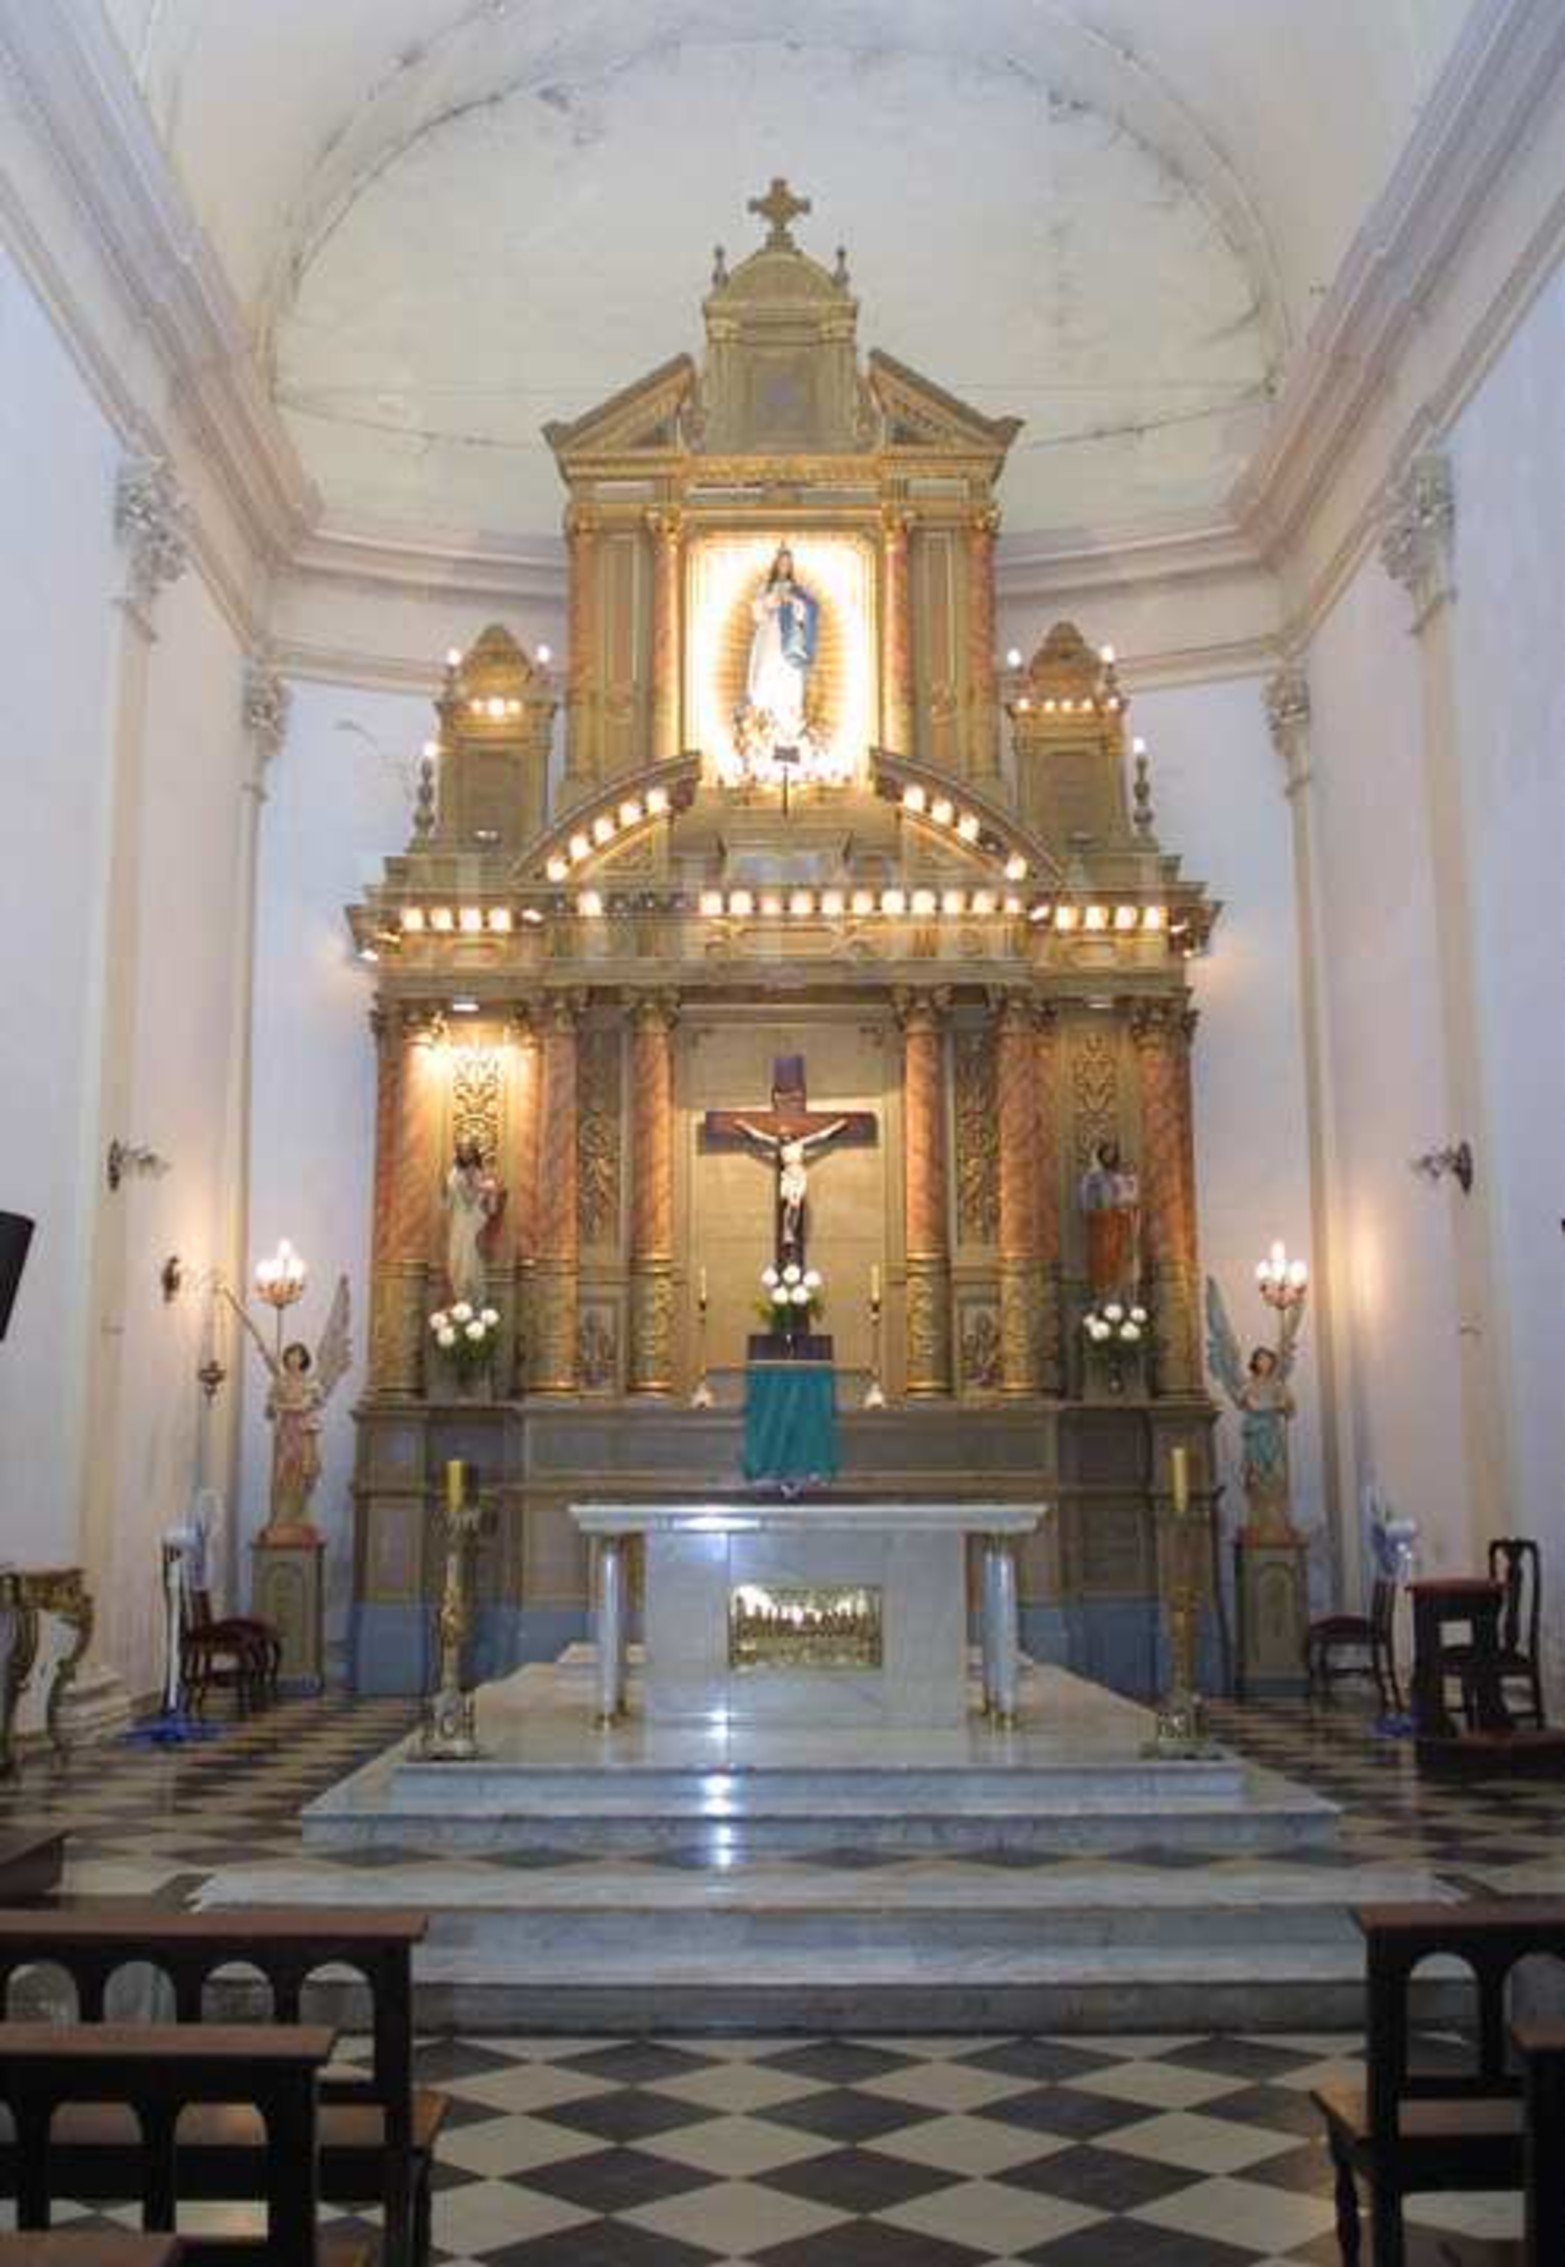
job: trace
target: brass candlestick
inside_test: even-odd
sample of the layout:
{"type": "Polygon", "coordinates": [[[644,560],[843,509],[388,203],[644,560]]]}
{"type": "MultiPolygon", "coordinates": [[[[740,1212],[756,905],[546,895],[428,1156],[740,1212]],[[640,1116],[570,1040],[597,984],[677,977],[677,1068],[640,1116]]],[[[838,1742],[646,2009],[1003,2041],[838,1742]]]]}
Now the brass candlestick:
{"type": "Polygon", "coordinates": [[[879,1282],[879,1267],[872,1270],[869,1310],[871,1329],[871,1353],[870,1376],[864,1397],[863,1406],[866,1410],[877,1410],[886,1408],[886,1398],[881,1381],[881,1344],[882,1310],[879,1282]]]}
{"type": "Polygon", "coordinates": [[[472,1619],[471,1572],[482,1515],[477,1501],[467,1502],[468,1467],[458,1459],[447,1462],[445,1519],[446,1553],[443,1595],[439,1616],[439,1684],[428,1703],[420,1751],[425,1760],[472,1760],[478,1756],[475,1694],[463,1685],[463,1660],[472,1619]]]}
{"type": "Polygon", "coordinates": [[[691,1397],[691,1408],[708,1409],[714,1405],[714,1395],[708,1374],[707,1351],[707,1331],[708,1297],[706,1269],[703,1265],[699,1271],[697,1301],[698,1333],[698,1379],[691,1397]]]}
{"type": "Polygon", "coordinates": [[[1191,1514],[1188,1450],[1181,1444],[1170,1451],[1171,1534],[1168,1555],[1167,1621],[1170,1664],[1170,1685],[1156,1711],[1154,1733],[1143,1752],[1156,1759],[1198,1759],[1214,1753],[1214,1746],[1206,1735],[1202,1701],[1198,1690],[1197,1639],[1200,1587],[1193,1570],[1192,1551],[1197,1525],[1191,1514]]]}

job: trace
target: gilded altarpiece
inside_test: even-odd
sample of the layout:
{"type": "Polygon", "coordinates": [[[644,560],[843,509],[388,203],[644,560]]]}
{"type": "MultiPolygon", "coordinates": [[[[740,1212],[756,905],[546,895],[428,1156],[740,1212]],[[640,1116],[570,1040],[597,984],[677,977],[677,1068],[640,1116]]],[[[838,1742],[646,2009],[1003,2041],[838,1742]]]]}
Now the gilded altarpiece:
{"type": "Polygon", "coordinates": [[[1002,671],[994,647],[999,487],[1016,422],[985,416],[883,352],[861,356],[848,266],[815,261],[792,234],[805,206],[774,186],[760,249],[711,276],[702,359],[680,354],[599,406],[546,429],[566,489],[569,649],[556,673],[497,626],[449,661],[436,693],[437,742],[408,843],[349,915],[356,946],[375,964],[377,1096],[369,1381],[358,1415],[355,1674],[367,1690],[423,1685],[438,1561],[438,1474],[452,1455],[473,1461],[496,1513],[477,1642],[480,1674],[556,1650],[584,1629],[585,1562],[566,1507],[592,1491],[684,1496],[737,1483],[744,1353],[772,1228],[772,1167],[761,1152],[703,1142],[708,1112],[766,1110],[777,1062],[803,1058],[812,1111],[850,1115],[874,1135],[811,1160],[808,1229],[837,1353],[846,1481],[856,1493],[1055,1496],[1059,1515],[1021,1556],[1029,1641],[1087,1671],[1143,1691],[1155,1685],[1170,1446],[1189,1447],[1198,1496],[1210,1489],[1210,1410],[1199,1367],[1187,956],[1206,947],[1216,910],[1126,791],[1127,699],[1112,662],[1067,623],[1051,628],[1023,669],[1002,671]],[[1106,1143],[1137,1172],[1136,1285],[1153,1312],[1149,1359],[1118,1403],[1086,1392],[1081,1319],[1091,1292],[1081,1184],[1106,1143]],[[431,1339],[429,1312],[449,1295],[449,1185],[460,1146],[493,1194],[482,1250],[499,1344],[481,1375],[459,1379],[431,1339]],[[873,1367],[887,1405],[863,1407],[873,1367]]]}

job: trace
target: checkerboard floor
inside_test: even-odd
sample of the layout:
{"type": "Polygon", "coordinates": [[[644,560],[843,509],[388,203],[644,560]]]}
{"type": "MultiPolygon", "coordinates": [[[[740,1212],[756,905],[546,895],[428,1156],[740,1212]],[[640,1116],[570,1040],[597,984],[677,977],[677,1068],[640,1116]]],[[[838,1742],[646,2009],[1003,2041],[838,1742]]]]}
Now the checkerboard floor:
{"type": "MultiPolygon", "coordinates": [[[[1356,2057],[1357,2040],[1321,2035],[1058,2038],[429,2038],[420,2047],[421,2075],[453,2098],[437,2176],[436,2257],[499,2267],[695,2267],[700,2261],[763,2262],[765,2267],[963,2267],[1025,2261],[1057,2267],[1322,2267],[1335,2259],[1329,2173],[1308,2088],[1356,2057]]],[[[243,1857],[296,1855],[300,1805],[398,1736],[413,1716],[405,1701],[290,1703],[194,1750],[86,1753],[63,1775],[37,1757],[0,1797],[0,1821],[61,1821],[73,1830],[69,1894],[186,1901],[211,1869],[243,1857]]],[[[1418,1781],[1405,1743],[1383,1741],[1345,1705],[1326,1712],[1279,1704],[1215,1710],[1223,1738],[1344,1804],[1342,1859],[1422,1862],[1464,1891],[1565,1888],[1565,1787],[1443,1788],[1418,1781]]],[[[1426,2230],[1513,2231],[1515,2199],[1423,2198],[1409,2212],[1426,2230]]],[[[581,1865],[581,1858],[537,1851],[528,1862],[581,1865]]]]}

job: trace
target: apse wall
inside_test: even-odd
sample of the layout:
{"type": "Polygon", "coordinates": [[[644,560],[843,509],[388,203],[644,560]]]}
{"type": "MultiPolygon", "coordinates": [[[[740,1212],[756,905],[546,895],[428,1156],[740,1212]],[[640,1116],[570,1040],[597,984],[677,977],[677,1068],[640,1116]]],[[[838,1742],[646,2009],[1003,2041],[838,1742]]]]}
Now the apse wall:
{"type": "Polygon", "coordinates": [[[10,1333],[0,1352],[0,1458],[6,1481],[5,1553],[25,1563],[85,1563],[99,1612],[91,1665],[113,1668],[137,1696],[157,1683],[157,1536],[186,1511],[196,1476],[201,1305],[194,1288],[165,1303],[158,1276],[176,1255],[190,1287],[220,1258],[233,1206],[231,1091],[244,947],[235,914],[243,777],[239,645],[194,568],[153,601],[154,642],[146,648],[121,601],[127,565],[114,536],[115,478],[125,451],[27,285],[0,255],[0,578],[9,637],[0,700],[9,764],[0,850],[0,1060],[8,1069],[0,1132],[0,1206],[36,1216],[38,1233],[10,1333]],[[168,1174],[108,1191],[103,1160],[113,1137],[157,1150],[168,1174]]]}
{"type": "Polygon", "coordinates": [[[0,1357],[0,1466],[5,1472],[5,1552],[23,1561],[72,1557],[79,1533],[72,1466],[81,1428],[81,1319],[90,1262],[90,1213],[82,1198],[93,1172],[96,1025],[88,1012],[95,986],[94,887],[105,853],[109,685],[117,625],[112,609],[114,441],[42,311],[4,251],[0,252],[0,588],[5,594],[5,664],[0,669],[0,729],[7,754],[4,822],[0,826],[0,1062],[7,1066],[5,1107],[0,1112],[0,1208],[33,1216],[38,1224],[23,1288],[0,1357]]]}

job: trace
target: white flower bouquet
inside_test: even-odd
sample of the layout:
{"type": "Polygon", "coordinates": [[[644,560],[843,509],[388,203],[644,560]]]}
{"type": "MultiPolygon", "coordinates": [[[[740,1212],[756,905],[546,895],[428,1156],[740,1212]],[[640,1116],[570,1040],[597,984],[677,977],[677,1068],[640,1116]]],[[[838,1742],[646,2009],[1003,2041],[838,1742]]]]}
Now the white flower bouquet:
{"type": "Polygon", "coordinates": [[[493,1306],[476,1307],[466,1300],[459,1300],[447,1308],[437,1309],[428,1317],[428,1325],[438,1350],[463,1377],[475,1374],[490,1361],[497,1341],[501,1317],[493,1306]]]}
{"type": "Polygon", "coordinates": [[[1101,1348],[1133,1348],[1146,1339],[1149,1322],[1149,1312],[1143,1305],[1110,1300],[1089,1308],[1083,1319],[1083,1327],[1091,1346],[1101,1348]]]}
{"type": "Polygon", "coordinates": [[[761,1295],[757,1301],[757,1312],[771,1329],[790,1335],[808,1326],[822,1309],[824,1302],[823,1280],[819,1272],[790,1262],[781,1268],[769,1264],[761,1273],[761,1295]]]}

